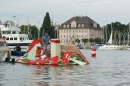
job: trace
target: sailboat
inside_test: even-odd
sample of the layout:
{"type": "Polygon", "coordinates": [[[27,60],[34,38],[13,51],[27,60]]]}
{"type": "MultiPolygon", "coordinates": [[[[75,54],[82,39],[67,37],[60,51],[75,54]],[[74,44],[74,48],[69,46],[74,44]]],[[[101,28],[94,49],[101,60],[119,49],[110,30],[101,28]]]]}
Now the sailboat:
{"type": "MultiPolygon", "coordinates": [[[[98,49],[113,50],[122,50],[123,48],[123,46],[117,45],[113,45],[112,43],[113,31],[113,30],[111,30],[111,34],[109,39],[107,43],[102,46],[101,45],[98,49]]],[[[112,25],[111,24],[111,29],[112,29],[112,25]]]]}

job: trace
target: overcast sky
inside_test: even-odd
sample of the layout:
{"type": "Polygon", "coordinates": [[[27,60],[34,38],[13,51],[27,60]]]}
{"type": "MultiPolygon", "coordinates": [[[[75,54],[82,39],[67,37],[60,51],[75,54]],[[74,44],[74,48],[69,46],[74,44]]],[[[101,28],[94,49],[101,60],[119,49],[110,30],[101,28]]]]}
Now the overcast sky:
{"type": "Polygon", "coordinates": [[[128,24],[130,21],[130,0],[1,0],[0,3],[0,20],[3,22],[7,20],[14,20],[13,16],[16,16],[16,20],[20,19],[19,20],[19,23],[20,25],[25,24],[27,24],[27,18],[30,25],[38,25],[38,21],[39,21],[39,25],[41,25],[45,16],[46,12],[49,12],[51,20],[52,18],[54,23],[61,24],[68,20],[69,19],[74,16],[87,16],[89,17],[98,23],[102,26],[109,23],[118,21],[124,24],[128,24]]]}

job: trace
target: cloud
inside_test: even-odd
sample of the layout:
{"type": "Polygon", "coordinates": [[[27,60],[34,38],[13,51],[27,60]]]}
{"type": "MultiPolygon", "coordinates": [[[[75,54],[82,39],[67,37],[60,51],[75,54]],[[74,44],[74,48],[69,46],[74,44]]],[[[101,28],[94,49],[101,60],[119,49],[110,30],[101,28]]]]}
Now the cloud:
{"type": "Polygon", "coordinates": [[[102,26],[104,22],[104,24],[113,22],[118,21],[122,23],[128,24],[130,15],[129,6],[130,1],[128,0],[90,0],[2,0],[0,4],[1,8],[0,9],[1,11],[0,15],[0,19],[3,21],[11,19],[13,19],[12,15],[13,16],[17,16],[15,17],[20,20],[20,24],[27,24],[27,17],[29,22],[29,23],[33,25],[37,25],[39,20],[42,25],[42,23],[46,12],[49,12],[50,16],[54,23],[58,23],[60,24],[66,21],[72,17],[78,15],[88,16],[92,19],[98,23],[102,26]]]}

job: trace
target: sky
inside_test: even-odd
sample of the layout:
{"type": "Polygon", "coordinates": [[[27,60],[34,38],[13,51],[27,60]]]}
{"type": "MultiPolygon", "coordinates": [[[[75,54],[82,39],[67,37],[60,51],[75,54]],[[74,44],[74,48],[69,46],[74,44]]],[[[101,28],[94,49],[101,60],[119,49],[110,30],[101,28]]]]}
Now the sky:
{"type": "Polygon", "coordinates": [[[48,11],[50,16],[50,17],[53,21],[53,24],[59,24],[59,25],[63,23],[71,18],[75,16],[87,16],[94,20],[95,21],[101,26],[112,23],[117,21],[122,23],[123,24],[128,24],[130,21],[130,0],[0,0],[0,20],[3,22],[9,20],[11,20],[17,22],[19,21],[19,25],[25,25],[29,24],[39,26],[39,28],[42,24],[45,16],[48,11]],[[15,18],[12,16],[16,16],[15,18]]]}

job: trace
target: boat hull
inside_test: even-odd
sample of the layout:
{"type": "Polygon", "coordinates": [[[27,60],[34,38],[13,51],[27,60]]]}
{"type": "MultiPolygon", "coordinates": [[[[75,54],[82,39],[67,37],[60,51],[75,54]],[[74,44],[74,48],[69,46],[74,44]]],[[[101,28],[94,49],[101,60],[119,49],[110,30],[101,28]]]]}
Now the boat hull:
{"type": "Polygon", "coordinates": [[[127,50],[130,50],[130,48],[127,48],[127,50]]]}
{"type": "Polygon", "coordinates": [[[0,46],[0,61],[3,61],[5,55],[9,50],[9,48],[5,46],[0,46]]]}
{"type": "Polygon", "coordinates": [[[111,50],[122,50],[123,48],[123,46],[113,45],[102,45],[104,46],[100,46],[98,49],[111,50]]]}
{"type": "Polygon", "coordinates": [[[14,47],[15,48],[17,44],[19,44],[21,48],[21,51],[27,51],[27,48],[28,46],[31,42],[27,43],[8,43],[8,46],[11,51],[14,51],[14,47]]]}

